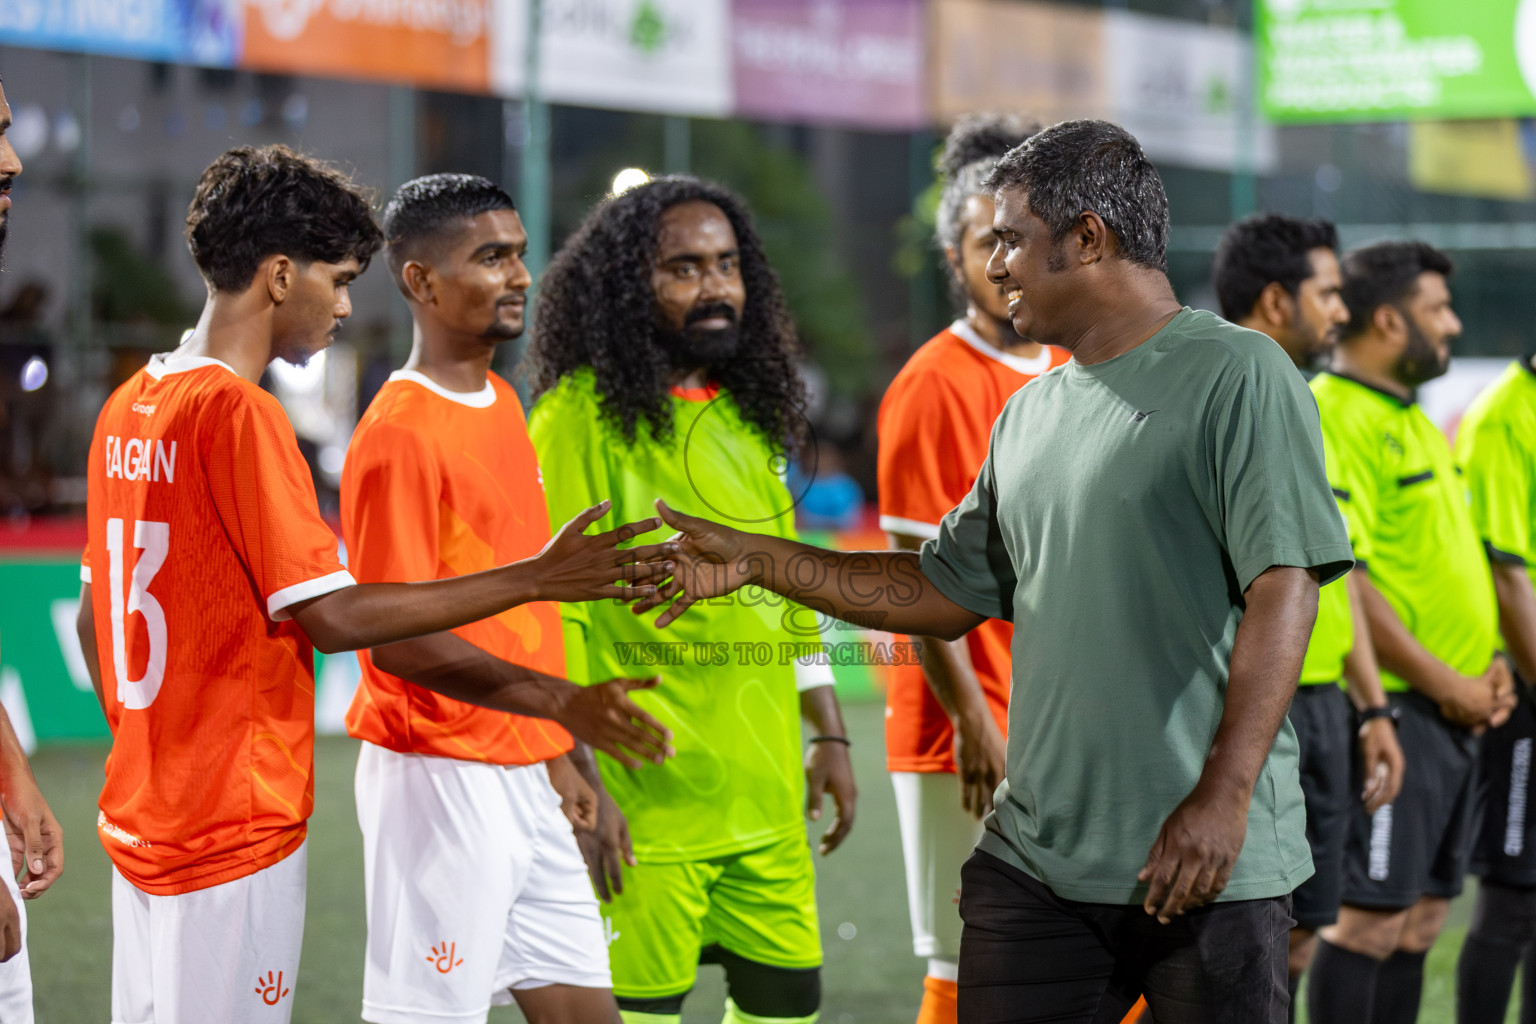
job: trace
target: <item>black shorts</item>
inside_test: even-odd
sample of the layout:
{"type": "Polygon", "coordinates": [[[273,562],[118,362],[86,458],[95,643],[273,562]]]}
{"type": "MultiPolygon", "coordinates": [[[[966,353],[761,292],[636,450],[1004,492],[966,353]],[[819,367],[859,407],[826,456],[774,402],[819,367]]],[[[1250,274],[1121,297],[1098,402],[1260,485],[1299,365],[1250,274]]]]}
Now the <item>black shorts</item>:
{"type": "Polygon", "coordinates": [[[1082,903],[1057,897],[1047,886],[1011,865],[978,849],[962,867],[960,912],[964,923],[958,974],[958,1017],[969,1024],[1117,1024],[1143,993],[1156,1024],[1285,1024],[1288,1014],[1287,970],[1290,896],[1210,904],[1161,925],[1138,905],[1082,903]]]}
{"type": "Polygon", "coordinates": [[[1299,743],[1299,770],[1307,817],[1306,834],[1315,871],[1293,894],[1293,912],[1298,928],[1314,931],[1335,922],[1342,895],[1344,852],[1352,811],[1359,806],[1358,790],[1351,777],[1351,752],[1353,748],[1352,709],[1346,696],[1336,684],[1314,684],[1299,687],[1288,716],[1299,743]]]}
{"type": "Polygon", "coordinates": [[[1529,813],[1530,788],[1533,750],[1536,745],[1536,706],[1525,687],[1517,681],[1517,690],[1523,694],[1508,722],[1483,734],[1477,802],[1481,812],[1481,827],[1472,858],[1472,873],[1493,883],[1514,888],[1536,888],[1536,816],[1529,813]]]}
{"type": "MultiPolygon", "coordinates": [[[[1476,770],[1479,743],[1473,734],[1445,720],[1434,703],[1416,692],[1388,694],[1389,702],[1402,711],[1397,733],[1406,763],[1401,791],[1393,802],[1369,817],[1360,804],[1352,814],[1345,855],[1343,904],[1373,910],[1402,910],[1413,906],[1423,895],[1451,899],[1461,892],[1473,849],[1476,770]]],[[[1352,783],[1363,787],[1359,756],[1353,758],[1352,783]]]]}

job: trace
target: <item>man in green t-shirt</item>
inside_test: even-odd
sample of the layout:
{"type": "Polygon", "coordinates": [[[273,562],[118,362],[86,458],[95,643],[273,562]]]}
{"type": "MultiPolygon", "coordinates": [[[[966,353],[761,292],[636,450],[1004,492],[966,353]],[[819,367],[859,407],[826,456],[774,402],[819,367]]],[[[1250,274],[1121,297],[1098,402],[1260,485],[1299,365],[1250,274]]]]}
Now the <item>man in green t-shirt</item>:
{"type": "Polygon", "coordinates": [[[1294,733],[1285,721],[1315,617],[1318,588],[1352,566],[1345,530],[1328,486],[1315,405],[1279,347],[1212,314],[1181,308],[1166,277],[1167,203],[1161,180],[1133,137],[1105,121],[1067,121],[1048,128],[1005,156],[987,182],[996,202],[990,279],[1007,290],[1016,327],[1027,319],[1031,338],[1070,349],[1074,358],[1019,389],[999,415],[977,484],[920,551],[833,553],[659,507],[679,533],[678,573],[657,596],[673,602],[659,623],[750,583],[814,608],[898,632],[955,639],[991,616],[1014,622],[1006,770],[980,844],[962,872],[958,1018],[971,1024],[1116,1021],[1143,992],[1157,1022],[1284,1022],[1291,891],[1311,874],[1294,733]]]}
{"type": "Polygon", "coordinates": [[[1528,952],[1536,938],[1536,817],[1528,813],[1533,746],[1536,742],[1536,706],[1530,687],[1536,680],[1536,478],[1536,355],[1512,363],[1497,382],[1477,397],[1460,423],[1455,449],[1472,495],[1472,516],[1492,572],[1504,650],[1514,666],[1520,699],[1508,722],[1484,735],[1481,762],[1482,829],[1473,851],[1473,873],[1481,878],[1472,922],[1458,962],[1458,1021],[1465,1023],[1504,1019],[1517,965],[1526,954],[1523,1019],[1529,1019],[1536,1002],[1536,951],[1528,952]]]}
{"type": "MultiPolygon", "coordinates": [[[[1314,954],[1316,931],[1336,920],[1342,890],[1344,841],[1357,798],[1372,812],[1393,799],[1401,785],[1403,759],[1379,677],[1360,601],[1354,594],[1358,569],[1320,591],[1317,619],[1301,671],[1299,688],[1288,716],[1299,744],[1301,783],[1307,809],[1307,835],[1316,874],[1294,892],[1289,972],[1293,1015],[1299,981],[1314,954]],[[1351,734],[1358,732],[1364,792],[1357,797],[1351,775],[1351,734]],[[1349,686],[1349,700],[1340,687],[1341,679],[1349,686]]],[[[1277,214],[1255,214],[1229,227],[1218,242],[1212,280],[1225,318],[1273,338],[1305,375],[1332,351],[1349,314],[1343,300],[1336,228],[1328,221],[1299,219],[1277,214]]],[[[1347,492],[1334,491],[1349,526],[1347,492]]],[[[1324,434],[1325,462],[1334,461],[1324,434]]]]}
{"type": "Polygon", "coordinates": [[[1414,401],[1415,387],[1445,372],[1460,323],[1450,305],[1450,258],[1422,242],[1384,242],[1346,255],[1344,295],[1351,316],[1334,356],[1333,369],[1311,382],[1334,461],[1330,466],[1331,486],[1347,495],[1357,561],[1364,566],[1359,589],[1382,679],[1395,713],[1407,766],[1397,799],[1368,815],[1363,807],[1354,813],[1346,848],[1343,904],[1336,924],[1323,930],[1309,985],[1309,1015],[1314,1024],[1411,1023],[1417,1016],[1426,955],[1443,925],[1451,898],[1460,892],[1470,850],[1477,730],[1503,721],[1512,705],[1510,674],[1496,658],[1496,612],[1486,559],[1469,510],[1467,492],[1446,440],[1414,401]]]}
{"type": "MultiPolygon", "coordinates": [[[[601,756],[602,781],[623,815],[606,802],[598,830],[606,839],[595,881],[605,898],[614,991],[626,1024],[676,1024],[701,961],[723,964],[729,989],[726,1023],[812,1021],[819,1008],[821,955],[814,876],[801,810],[819,818],[824,791],[837,803],[837,819],[821,839],[823,854],[837,847],[853,824],[856,795],[844,729],[813,615],[758,591],[712,605],[669,636],[619,603],[563,607],[568,673],[578,681],[660,673],[664,686],[634,696],[672,732],[676,756],[664,766],[639,773],[601,756]],[[802,770],[801,716],[814,733],[802,770]]],[[[529,419],[552,514],[608,497],[616,523],[661,497],[793,539],[793,500],[784,482],[787,443],[804,441],[795,329],[745,206],[726,190],[692,177],[669,177],[640,186],[600,204],[552,262],[543,279],[530,355],[537,401],[529,419]]]]}

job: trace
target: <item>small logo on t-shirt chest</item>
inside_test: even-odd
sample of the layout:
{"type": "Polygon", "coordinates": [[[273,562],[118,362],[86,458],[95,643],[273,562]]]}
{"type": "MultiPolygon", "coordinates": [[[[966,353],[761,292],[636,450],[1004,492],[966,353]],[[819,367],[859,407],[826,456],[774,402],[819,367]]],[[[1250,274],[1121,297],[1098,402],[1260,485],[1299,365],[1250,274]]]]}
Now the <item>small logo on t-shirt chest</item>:
{"type": "Polygon", "coordinates": [[[1159,410],[1154,409],[1145,411],[1135,411],[1131,416],[1129,420],[1130,424],[1138,424],[1144,421],[1159,410]]]}

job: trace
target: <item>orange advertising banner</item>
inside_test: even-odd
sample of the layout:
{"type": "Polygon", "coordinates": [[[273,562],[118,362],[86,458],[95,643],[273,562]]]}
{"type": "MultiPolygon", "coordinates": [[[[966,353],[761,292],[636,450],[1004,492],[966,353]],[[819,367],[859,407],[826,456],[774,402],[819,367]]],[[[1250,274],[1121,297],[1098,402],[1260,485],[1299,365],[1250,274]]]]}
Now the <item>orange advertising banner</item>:
{"type": "Polygon", "coordinates": [[[485,92],[489,88],[488,32],[492,0],[245,0],[243,66],[257,70],[318,76],[370,78],[454,91],[485,92]]]}

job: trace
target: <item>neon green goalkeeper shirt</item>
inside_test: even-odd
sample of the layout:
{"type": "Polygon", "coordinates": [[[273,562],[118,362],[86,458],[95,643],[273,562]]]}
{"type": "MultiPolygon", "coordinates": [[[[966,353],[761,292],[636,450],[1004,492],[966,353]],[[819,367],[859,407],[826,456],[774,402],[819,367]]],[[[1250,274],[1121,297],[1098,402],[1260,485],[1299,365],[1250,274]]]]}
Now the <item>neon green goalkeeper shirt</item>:
{"type": "MultiPolygon", "coordinates": [[[[1317,616],[1301,670],[1299,685],[1339,685],[1342,680],[1345,660],[1354,643],[1353,622],[1346,575],[1323,586],[1319,593],[1317,616]]],[[[1351,545],[1358,543],[1346,510],[1349,494],[1338,488],[1334,488],[1334,495],[1344,517],[1351,545]]],[[[1324,457],[1330,480],[1335,477],[1337,458],[1326,432],[1323,436],[1324,457]]]]}
{"type": "MultiPolygon", "coordinates": [[[[639,616],[617,601],[562,605],[569,676],[578,683],[660,675],[659,687],[632,696],[673,731],[676,756],[664,765],[629,770],[604,755],[598,758],[603,782],[626,815],[637,858],[654,863],[699,860],[756,848],[804,831],[799,705],[794,660],[804,643],[820,644],[814,619],[806,610],[753,586],[716,601],[697,604],[664,631],[652,626],[659,610],[639,616]]],[[[541,465],[551,520],[556,527],[605,498],[614,505],[594,531],[655,515],[653,500],[757,533],[793,538],[793,503],[781,475],[783,457],[744,419],[727,393],[706,401],[671,396],[674,425],[670,440],[657,441],[642,421],[632,443],[600,412],[592,371],[583,368],[537,399],[528,425],[541,465]]],[[[636,541],[653,544],[667,535],[659,530],[636,541]]]]}
{"type": "MultiPolygon", "coordinates": [[[[1485,671],[1497,646],[1497,613],[1491,576],[1472,515],[1466,482],[1455,464],[1448,441],[1417,404],[1339,374],[1322,373],[1311,384],[1320,412],[1322,429],[1338,459],[1329,469],[1330,483],[1341,500],[1354,544],[1355,558],[1413,636],[1435,657],[1465,676],[1485,671]]],[[[1405,680],[1383,669],[1381,674],[1384,690],[1399,692],[1411,689],[1405,680]]]]}
{"type": "Polygon", "coordinates": [[[1471,492],[1473,520],[1489,560],[1526,566],[1536,583],[1536,372],[1528,359],[1510,365],[1501,377],[1472,403],[1462,421],[1457,436],[1456,453],[1465,471],[1471,492]]]}

